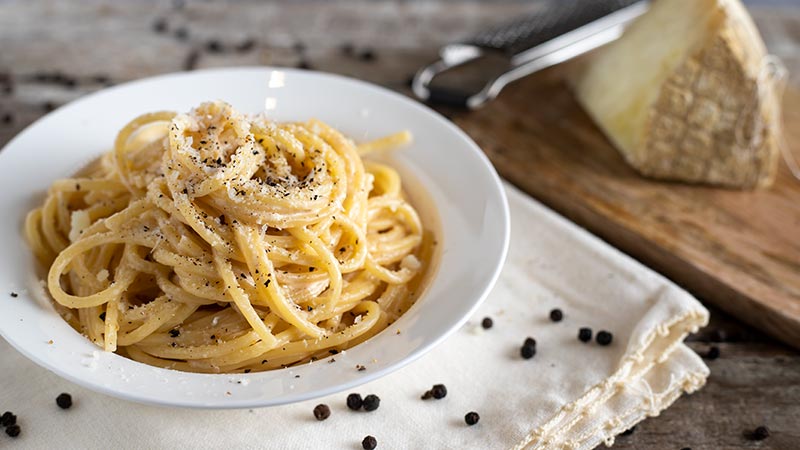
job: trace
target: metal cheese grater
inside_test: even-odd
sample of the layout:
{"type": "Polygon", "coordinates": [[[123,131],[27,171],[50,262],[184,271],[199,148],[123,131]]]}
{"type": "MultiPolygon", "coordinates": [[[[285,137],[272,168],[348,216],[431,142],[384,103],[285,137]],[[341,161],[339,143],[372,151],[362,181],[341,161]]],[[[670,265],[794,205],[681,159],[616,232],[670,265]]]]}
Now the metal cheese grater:
{"type": "Polygon", "coordinates": [[[540,0],[532,3],[533,12],[529,15],[481,32],[467,41],[447,45],[440,50],[440,59],[420,70],[413,79],[412,88],[416,96],[425,101],[475,109],[496,97],[506,84],[532,73],[570,59],[618,38],[621,34],[625,25],[646,11],[650,0],[540,0]]]}

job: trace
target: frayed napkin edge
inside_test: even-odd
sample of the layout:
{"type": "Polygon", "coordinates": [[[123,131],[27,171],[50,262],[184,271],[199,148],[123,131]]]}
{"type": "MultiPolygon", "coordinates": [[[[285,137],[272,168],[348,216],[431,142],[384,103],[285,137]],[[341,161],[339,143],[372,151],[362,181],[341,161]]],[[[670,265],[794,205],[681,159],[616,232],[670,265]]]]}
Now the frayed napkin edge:
{"type": "MultiPolygon", "coordinates": [[[[548,448],[549,444],[563,434],[568,432],[582,417],[597,405],[604,403],[616,393],[617,388],[639,379],[658,363],[662,362],[677,348],[681,345],[689,332],[695,332],[708,323],[709,313],[697,300],[678,288],[674,287],[689,298],[688,309],[684,309],[681,314],[674,316],[669,320],[653,327],[638,340],[639,345],[630,346],[621,360],[619,367],[611,376],[589,388],[576,400],[565,405],[544,424],[531,431],[513,450],[548,448]],[[666,338],[674,331],[678,331],[660,354],[645,361],[647,351],[659,337],[666,338]],[[556,425],[568,418],[567,422],[561,426],[556,425]]],[[[676,400],[684,392],[695,391],[703,386],[709,373],[708,369],[701,362],[704,372],[694,374],[697,379],[691,380],[685,389],[675,389],[674,399],[666,403],[661,402],[661,407],[655,413],[662,411],[676,400]]],[[[639,421],[646,419],[646,415],[641,415],[637,421],[612,430],[605,436],[600,436],[599,442],[607,441],[639,421]]],[[[636,338],[635,333],[631,340],[636,338]]]]}

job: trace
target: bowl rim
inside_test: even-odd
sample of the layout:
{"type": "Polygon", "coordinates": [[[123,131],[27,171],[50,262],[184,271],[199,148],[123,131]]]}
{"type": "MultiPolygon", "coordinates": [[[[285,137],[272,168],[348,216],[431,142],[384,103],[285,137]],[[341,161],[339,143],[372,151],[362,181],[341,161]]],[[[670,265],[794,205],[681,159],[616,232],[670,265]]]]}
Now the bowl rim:
{"type": "MultiPolygon", "coordinates": [[[[67,106],[73,107],[109,93],[142,85],[192,75],[222,75],[233,72],[252,71],[265,72],[276,71],[307,76],[318,77],[338,83],[345,83],[367,92],[371,95],[388,96],[407,105],[436,125],[444,127],[464,141],[464,150],[473,153],[487,172],[491,181],[491,188],[498,194],[500,217],[495,217],[502,223],[499,251],[491,253],[497,260],[491,262],[491,272],[481,291],[474,295],[474,300],[467,313],[416,348],[408,355],[376,370],[365,371],[360,377],[346,381],[332,384],[324,388],[310,390],[306,393],[283,396],[282,400],[266,404],[262,398],[227,399],[223,402],[204,403],[195,399],[163,400],[148,396],[136,389],[125,391],[117,389],[82,378],[77,374],[52,363],[39,352],[25,346],[0,327],[0,335],[17,351],[38,365],[78,385],[103,394],[142,404],[198,409],[233,409],[276,406],[299,402],[340,392],[376,380],[412,363],[427,353],[464,325],[486,298],[498,279],[507,257],[510,238],[510,214],[506,192],[501,179],[489,159],[472,139],[460,128],[436,111],[393,90],[365,81],[337,74],[311,70],[257,65],[205,69],[167,73],[130,81],[96,91],[67,103],[32,122],[6,143],[0,151],[0,161],[5,149],[13,146],[42,122],[67,106]]],[[[242,374],[193,374],[191,375],[217,378],[237,376],[242,374]]],[[[185,374],[185,372],[155,367],[133,361],[160,372],[185,374]]],[[[438,274],[434,274],[427,284],[432,284],[438,274]]],[[[418,301],[428,294],[427,290],[416,300],[418,301]]],[[[372,338],[386,332],[388,327],[372,338]]]]}

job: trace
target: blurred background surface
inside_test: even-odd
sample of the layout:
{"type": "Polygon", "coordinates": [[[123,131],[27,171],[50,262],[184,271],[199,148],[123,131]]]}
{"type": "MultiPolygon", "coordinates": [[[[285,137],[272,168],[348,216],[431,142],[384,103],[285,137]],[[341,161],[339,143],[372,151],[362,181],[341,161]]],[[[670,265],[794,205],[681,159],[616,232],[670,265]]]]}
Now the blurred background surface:
{"type": "MultiPolygon", "coordinates": [[[[248,65],[268,65],[306,68],[353,76],[408,94],[409,79],[420,66],[435,59],[439,46],[464,38],[487,26],[512,18],[529,10],[532,2],[511,0],[473,1],[296,1],[264,2],[252,0],[220,1],[118,1],[1,0],[0,9],[0,146],[33,121],[60,105],[107,86],[164,73],[213,67],[248,65]]],[[[712,308],[712,324],[690,340],[690,345],[702,355],[714,345],[722,350],[719,359],[707,361],[713,371],[707,387],[693,396],[684,397],[657,419],[644,422],[633,435],[620,437],[613,448],[679,448],[684,445],[693,449],[752,448],[755,444],[745,438],[742,431],[767,423],[776,436],[757,448],[796,448],[800,439],[796,418],[800,416],[800,354],[712,308]]],[[[800,0],[752,0],[746,1],[770,51],[781,58],[790,70],[790,83],[800,87],[800,0]]],[[[442,109],[448,115],[461,114],[442,109]]]]}

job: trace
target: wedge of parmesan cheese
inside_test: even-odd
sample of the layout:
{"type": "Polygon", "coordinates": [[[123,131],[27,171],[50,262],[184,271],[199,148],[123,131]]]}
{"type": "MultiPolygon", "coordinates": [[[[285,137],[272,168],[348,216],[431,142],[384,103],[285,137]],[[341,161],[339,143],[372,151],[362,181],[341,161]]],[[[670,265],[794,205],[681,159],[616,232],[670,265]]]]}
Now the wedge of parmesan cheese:
{"type": "Polygon", "coordinates": [[[767,63],[765,46],[751,18],[738,0],[653,0],[650,9],[627,29],[622,37],[589,56],[571,80],[577,99],[634,168],[645,175],[657,178],[745,188],[768,185],[774,176],[779,152],[777,135],[780,108],[767,63]]]}

